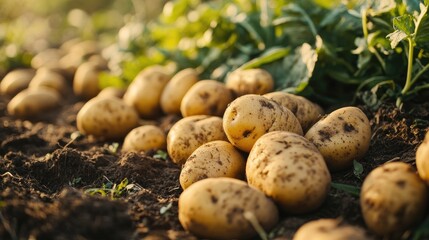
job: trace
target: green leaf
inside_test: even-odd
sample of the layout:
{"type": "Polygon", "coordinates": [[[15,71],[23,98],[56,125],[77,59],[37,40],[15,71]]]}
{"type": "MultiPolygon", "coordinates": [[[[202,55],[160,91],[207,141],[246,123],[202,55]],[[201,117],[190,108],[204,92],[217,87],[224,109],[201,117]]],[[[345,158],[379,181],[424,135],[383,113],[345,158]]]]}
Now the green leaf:
{"type": "Polygon", "coordinates": [[[363,173],[364,169],[363,170],[363,165],[357,161],[355,159],[353,162],[354,171],[353,171],[355,176],[360,179],[363,173]]]}
{"type": "Polygon", "coordinates": [[[240,69],[247,69],[256,68],[269,63],[273,62],[286,56],[290,53],[290,48],[275,47],[270,49],[269,49],[263,53],[260,57],[255,58],[241,66],[240,69]]]}
{"type": "Polygon", "coordinates": [[[403,32],[408,35],[410,35],[414,32],[415,28],[414,22],[414,18],[413,16],[409,14],[405,14],[405,15],[397,17],[393,19],[393,25],[395,30],[398,30],[403,32]]]}
{"type": "Polygon", "coordinates": [[[352,185],[344,184],[340,183],[336,183],[332,182],[331,185],[334,188],[338,190],[343,191],[357,197],[361,196],[360,195],[360,188],[352,185]]]}

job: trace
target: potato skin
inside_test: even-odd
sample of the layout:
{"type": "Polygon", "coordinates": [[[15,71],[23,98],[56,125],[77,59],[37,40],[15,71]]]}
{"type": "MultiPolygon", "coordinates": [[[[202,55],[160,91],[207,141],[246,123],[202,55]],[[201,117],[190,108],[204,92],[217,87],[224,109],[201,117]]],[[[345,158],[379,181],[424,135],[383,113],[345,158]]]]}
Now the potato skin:
{"type": "Polygon", "coordinates": [[[50,69],[45,68],[41,68],[37,70],[36,74],[31,81],[29,85],[29,88],[36,88],[42,86],[51,88],[59,92],[59,93],[64,94],[67,92],[67,83],[64,77],[60,74],[50,69]]]}
{"type": "Polygon", "coordinates": [[[11,99],[7,106],[8,113],[19,118],[29,118],[43,115],[47,111],[52,109],[58,106],[61,100],[61,97],[57,91],[53,89],[45,87],[40,87],[38,88],[30,89],[26,89],[17,94],[16,96],[11,99]]]}
{"type": "Polygon", "coordinates": [[[262,191],[268,196],[272,198],[284,211],[297,214],[306,213],[317,209],[324,201],[330,188],[331,178],[330,174],[321,154],[313,144],[303,137],[294,133],[283,131],[274,131],[266,134],[259,138],[250,152],[247,160],[246,169],[246,174],[249,185],[253,186],[262,191]]]}
{"type": "Polygon", "coordinates": [[[101,90],[99,86],[99,75],[101,71],[97,64],[90,62],[84,62],[77,68],[74,76],[73,83],[73,91],[76,95],[81,97],[87,100],[92,98],[96,96],[101,90]]]}
{"type": "Polygon", "coordinates": [[[182,188],[185,189],[192,184],[205,178],[218,177],[227,177],[240,179],[244,179],[245,165],[246,163],[244,158],[240,152],[232,146],[229,142],[218,140],[206,143],[197,148],[186,161],[181,171],[179,179],[182,188]]]}
{"type": "Polygon", "coordinates": [[[427,132],[424,140],[419,146],[416,152],[416,165],[420,178],[424,180],[428,186],[429,184],[429,132],[427,132]]]}
{"type": "Polygon", "coordinates": [[[377,234],[383,236],[387,239],[394,239],[410,228],[421,220],[426,212],[428,201],[428,193],[426,185],[419,177],[411,166],[402,162],[391,162],[380,166],[373,170],[365,179],[361,188],[360,201],[363,217],[368,228],[377,234]]]}
{"type": "Polygon", "coordinates": [[[231,91],[222,83],[214,80],[201,80],[192,86],[187,92],[183,98],[180,106],[180,110],[183,117],[195,115],[203,115],[222,116],[229,103],[233,100],[233,96],[231,91]]]}
{"type": "Polygon", "coordinates": [[[245,152],[249,152],[256,140],[264,134],[271,131],[281,130],[293,132],[302,135],[303,133],[298,120],[291,111],[281,106],[277,103],[259,95],[249,94],[236,98],[227,108],[223,117],[223,127],[229,141],[236,147],[245,152]]]}
{"type": "Polygon", "coordinates": [[[244,216],[244,213],[252,213],[263,228],[267,231],[273,228],[278,221],[278,211],[276,205],[260,191],[249,186],[244,182],[236,179],[228,178],[208,178],[195,183],[185,190],[179,197],[179,220],[184,228],[199,237],[213,239],[250,239],[256,235],[254,228],[244,216]]]}
{"type": "Polygon", "coordinates": [[[300,227],[294,235],[293,240],[331,240],[368,240],[372,238],[367,235],[365,231],[361,228],[343,223],[337,219],[318,219],[306,223],[300,227]]]}
{"type": "Polygon", "coordinates": [[[224,132],[222,128],[222,120],[220,117],[204,115],[197,115],[195,116],[185,117],[174,124],[171,128],[167,136],[167,151],[173,162],[177,164],[184,164],[186,160],[192,153],[195,150],[200,146],[205,143],[216,140],[227,140],[224,132]]]}
{"type": "Polygon", "coordinates": [[[164,88],[170,79],[170,75],[165,72],[167,71],[158,65],[146,68],[140,72],[129,86],[125,93],[123,98],[126,104],[135,108],[141,117],[150,119],[154,118],[158,116],[162,113],[160,105],[160,99],[164,88]]]}
{"type": "Polygon", "coordinates": [[[113,98],[94,98],[87,102],[80,110],[77,115],[77,128],[82,134],[92,135],[97,138],[101,138],[107,140],[116,140],[124,138],[132,129],[138,126],[139,117],[137,113],[133,108],[128,106],[119,98],[111,97],[113,98]]]}
{"type": "Polygon", "coordinates": [[[358,107],[343,107],[332,112],[317,122],[309,129],[305,135],[306,138],[316,145],[316,146],[322,154],[330,170],[334,172],[346,169],[351,167],[353,163],[353,160],[357,160],[363,157],[368,150],[371,138],[371,129],[369,121],[365,114],[358,107]]]}
{"type": "Polygon", "coordinates": [[[180,114],[180,105],[183,98],[188,90],[199,80],[198,73],[195,69],[191,68],[187,68],[180,71],[174,75],[171,79],[166,85],[162,93],[160,103],[162,109],[164,113],[169,114],[180,114]]]}
{"type": "Polygon", "coordinates": [[[244,70],[238,69],[232,72],[227,76],[226,83],[227,88],[232,89],[237,97],[248,94],[256,94],[261,95],[270,92],[274,89],[274,81],[270,73],[263,69],[258,68],[256,69],[246,69],[244,70]]]}
{"type": "Polygon", "coordinates": [[[133,151],[144,151],[164,149],[166,148],[166,135],[163,130],[156,126],[152,125],[145,125],[132,129],[126,136],[121,150],[126,152],[133,151]]]}
{"type": "Polygon", "coordinates": [[[263,95],[263,96],[278,103],[283,106],[289,109],[298,119],[302,127],[304,132],[305,132],[315,123],[321,118],[324,113],[323,109],[318,105],[305,98],[301,96],[296,95],[284,92],[273,92],[263,95]]]}
{"type": "Polygon", "coordinates": [[[17,70],[13,70],[5,75],[5,77],[1,80],[0,85],[0,93],[5,95],[14,96],[20,92],[28,87],[30,83],[32,78],[34,77],[35,73],[34,69],[15,69],[17,70]]]}

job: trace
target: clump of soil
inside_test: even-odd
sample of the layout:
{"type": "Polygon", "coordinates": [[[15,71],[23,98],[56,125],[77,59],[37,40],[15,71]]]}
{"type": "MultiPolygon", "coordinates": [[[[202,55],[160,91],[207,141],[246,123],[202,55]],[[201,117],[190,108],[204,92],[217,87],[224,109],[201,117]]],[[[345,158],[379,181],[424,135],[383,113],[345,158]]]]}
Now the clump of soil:
{"type": "MultiPolygon", "coordinates": [[[[198,239],[191,234],[184,231],[178,220],[178,199],[182,191],[178,180],[181,168],[167,159],[156,157],[154,152],[138,153],[122,153],[117,143],[99,141],[90,137],[76,135],[75,118],[83,103],[76,100],[70,101],[43,119],[28,121],[16,119],[6,114],[5,107],[8,99],[0,96],[0,192],[0,239],[170,239],[198,239]]],[[[414,165],[415,150],[422,141],[429,125],[429,104],[408,106],[406,111],[400,111],[392,105],[385,104],[376,111],[364,109],[371,122],[373,134],[369,151],[365,157],[359,161],[364,171],[355,173],[352,169],[332,175],[333,182],[360,187],[365,176],[374,168],[388,161],[403,161],[414,165]]],[[[332,188],[326,201],[320,209],[310,214],[295,216],[283,213],[280,222],[269,235],[270,239],[285,237],[289,240],[299,226],[310,220],[324,217],[339,218],[349,223],[364,226],[357,196],[338,189],[332,188]]],[[[167,116],[159,123],[166,131],[178,120],[178,116],[167,116]]]]}

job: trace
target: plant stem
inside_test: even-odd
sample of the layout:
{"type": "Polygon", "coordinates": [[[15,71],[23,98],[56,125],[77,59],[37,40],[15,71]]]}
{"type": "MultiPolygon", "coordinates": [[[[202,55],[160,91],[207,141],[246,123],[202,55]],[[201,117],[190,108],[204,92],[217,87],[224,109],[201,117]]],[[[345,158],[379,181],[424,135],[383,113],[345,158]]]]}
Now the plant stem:
{"type": "Polygon", "coordinates": [[[427,64],[427,65],[423,67],[424,68],[420,70],[413,78],[411,82],[411,85],[413,85],[418,79],[422,74],[428,70],[429,70],[429,64],[427,64]]]}
{"type": "Polygon", "coordinates": [[[396,106],[399,107],[401,106],[402,102],[402,96],[406,94],[409,90],[411,87],[413,82],[412,79],[412,75],[414,52],[414,43],[413,39],[409,38],[408,39],[409,48],[408,51],[408,60],[407,73],[405,85],[401,92],[401,96],[398,97],[396,102],[396,106]]]}

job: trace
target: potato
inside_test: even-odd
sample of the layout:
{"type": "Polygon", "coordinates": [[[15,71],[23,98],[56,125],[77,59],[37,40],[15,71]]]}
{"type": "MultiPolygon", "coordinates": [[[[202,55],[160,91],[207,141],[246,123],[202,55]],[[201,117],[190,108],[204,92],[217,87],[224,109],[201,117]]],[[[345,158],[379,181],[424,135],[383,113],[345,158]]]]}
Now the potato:
{"type": "Polygon", "coordinates": [[[309,129],[305,135],[306,138],[316,145],[316,146],[322,154],[330,170],[334,172],[346,169],[353,165],[353,160],[357,160],[363,157],[368,150],[371,138],[371,129],[369,121],[365,114],[358,107],[344,107],[334,111],[317,122],[309,129]]]}
{"type": "Polygon", "coordinates": [[[186,161],[181,171],[179,179],[183,189],[185,189],[192,184],[205,178],[220,177],[228,177],[240,179],[244,179],[245,164],[245,160],[239,151],[232,146],[229,142],[219,140],[206,143],[197,148],[186,161]]]}
{"type": "Polygon", "coordinates": [[[227,140],[224,132],[222,128],[222,119],[216,116],[200,115],[185,117],[174,124],[168,133],[167,138],[167,150],[172,161],[178,164],[184,164],[186,160],[192,153],[192,152],[205,143],[216,140],[227,140]]]}
{"type": "Polygon", "coordinates": [[[90,62],[85,62],[80,65],[77,69],[73,81],[73,90],[76,95],[81,97],[87,100],[92,98],[96,96],[101,90],[99,86],[99,75],[102,70],[101,70],[97,64],[90,62]]]}
{"type": "Polygon", "coordinates": [[[126,135],[122,148],[122,151],[144,151],[164,149],[166,148],[166,135],[163,130],[156,126],[152,125],[146,125],[135,128],[126,135]]]}
{"type": "Polygon", "coordinates": [[[92,135],[95,137],[107,140],[116,140],[121,139],[127,135],[132,129],[138,126],[139,117],[135,109],[126,105],[121,99],[113,97],[111,98],[94,98],[87,102],[80,110],[77,115],[77,127],[80,132],[87,135],[92,135]]]}
{"type": "Polygon", "coordinates": [[[374,169],[365,179],[362,186],[360,196],[360,205],[365,222],[369,229],[377,234],[385,237],[385,239],[395,239],[405,231],[418,223],[425,215],[428,203],[428,191],[426,186],[410,165],[402,162],[389,162],[374,169]]]}
{"type": "Polygon", "coordinates": [[[34,69],[38,69],[43,67],[46,68],[58,68],[59,64],[59,60],[60,60],[64,53],[61,49],[51,48],[42,51],[37,54],[33,57],[31,61],[31,65],[34,69]]]}
{"type": "Polygon", "coordinates": [[[8,113],[19,118],[29,118],[43,115],[47,111],[52,109],[58,106],[60,102],[61,97],[57,91],[53,89],[45,87],[38,87],[40,88],[26,89],[17,94],[14,98],[11,99],[7,106],[8,113]]]}
{"type": "Polygon", "coordinates": [[[261,95],[272,91],[274,87],[274,82],[270,73],[263,69],[246,69],[244,70],[238,69],[228,74],[226,81],[226,85],[228,88],[233,90],[237,97],[247,94],[259,94],[261,95]]]}
{"type": "Polygon", "coordinates": [[[366,240],[371,239],[362,228],[346,224],[337,219],[321,219],[308,222],[300,227],[293,237],[293,240],[349,240],[366,240]]]}
{"type": "Polygon", "coordinates": [[[416,152],[416,166],[420,177],[429,185],[429,132],[427,132],[424,140],[419,146],[416,152]]]}
{"type": "Polygon", "coordinates": [[[246,152],[250,151],[253,145],[259,137],[268,132],[272,131],[281,130],[293,132],[302,135],[303,133],[298,120],[292,112],[277,103],[259,95],[248,94],[235,99],[227,108],[223,117],[223,128],[230,142],[236,147],[246,152]]]}
{"type": "Polygon", "coordinates": [[[13,70],[7,74],[5,76],[0,83],[0,93],[5,95],[14,96],[26,88],[27,88],[35,74],[35,73],[34,69],[16,69],[14,70],[13,70]]]}
{"type": "Polygon", "coordinates": [[[180,105],[183,98],[188,90],[199,80],[198,73],[195,69],[189,68],[182,70],[174,75],[171,79],[166,85],[161,95],[160,104],[163,112],[169,114],[180,114],[180,105]]]}
{"type": "Polygon", "coordinates": [[[164,88],[170,79],[170,75],[160,66],[152,66],[141,71],[135,78],[128,88],[123,97],[126,104],[135,108],[142,118],[155,118],[161,114],[160,99],[164,88]]]}
{"type": "Polygon", "coordinates": [[[262,191],[269,197],[279,204],[284,211],[298,214],[310,212],[318,208],[324,201],[330,188],[331,178],[330,174],[323,157],[314,145],[302,136],[294,133],[283,131],[274,131],[266,134],[259,138],[250,152],[247,160],[246,169],[246,174],[249,185],[253,186],[262,191]]]}
{"type": "Polygon", "coordinates": [[[200,238],[209,239],[250,239],[257,235],[249,220],[259,223],[265,231],[269,231],[275,226],[278,221],[278,211],[275,204],[261,192],[249,186],[244,182],[236,179],[228,178],[208,178],[195,183],[188,188],[180,195],[178,204],[179,212],[179,220],[183,227],[200,238]]]}
{"type": "Polygon", "coordinates": [[[316,122],[321,118],[324,113],[323,109],[318,105],[301,96],[296,95],[284,92],[272,92],[264,95],[267,98],[274,101],[287,108],[296,116],[300,123],[302,127],[304,132],[305,132],[316,122]]]}
{"type": "Polygon", "coordinates": [[[201,80],[192,86],[186,93],[181,102],[180,111],[183,117],[195,115],[203,115],[222,116],[229,103],[233,100],[233,96],[231,91],[222,83],[214,80],[201,80]]]}
{"type": "Polygon", "coordinates": [[[64,77],[58,73],[53,71],[53,70],[46,68],[39,68],[36,73],[36,74],[31,81],[29,85],[29,88],[36,88],[41,86],[51,88],[64,95],[67,91],[67,83],[64,77]]]}
{"type": "Polygon", "coordinates": [[[103,89],[97,94],[97,97],[113,97],[122,98],[125,92],[125,90],[120,88],[110,86],[103,89]]]}

